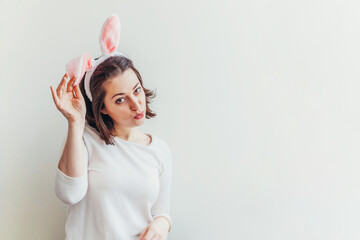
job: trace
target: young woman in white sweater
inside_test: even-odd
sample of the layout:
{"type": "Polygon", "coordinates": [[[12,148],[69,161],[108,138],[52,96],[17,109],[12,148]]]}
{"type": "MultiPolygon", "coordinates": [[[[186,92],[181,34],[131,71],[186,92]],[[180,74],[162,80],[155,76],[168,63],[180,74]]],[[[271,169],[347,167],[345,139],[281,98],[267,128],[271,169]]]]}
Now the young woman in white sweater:
{"type": "Polygon", "coordinates": [[[68,73],[64,75],[56,90],[50,86],[54,102],[57,108],[68,121],[68,133],[63,152],[58,164],[55,182],[55,192],[59,199],[69,205],[68,216],[65,228],[67,240],[111,239],[126,240],[165,240],[170,232],[172,221],[170,215],[170,191],[172,171],[172,162],[171,153],[165,141],[155,135],[142,132],[137,127],[141,126],[147,119],[157,116],[149,107],[150,100],[155,96],[154,92],[145,88],[141,76],[130,59],[121,55],[115,55],[110,57],[97,66],[92,75],[89,86],[92,100],[88,98],[84,83],[86,72],[79,85],[74,85],[76,76],[69,79],[68,73]]]}

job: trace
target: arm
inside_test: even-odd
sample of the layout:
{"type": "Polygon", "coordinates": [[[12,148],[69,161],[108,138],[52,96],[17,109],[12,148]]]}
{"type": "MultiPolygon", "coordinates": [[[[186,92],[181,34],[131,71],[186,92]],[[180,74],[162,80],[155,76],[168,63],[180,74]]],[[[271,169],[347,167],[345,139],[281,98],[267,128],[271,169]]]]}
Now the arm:
{"type": "Polygon", "coordinates": [[[84,129],[84,124],[79,124],[68,121],[68,134],[64,149],[61,157],[58,164],[58,168],[65,174],[69,176],[74,178],[82,176],[85,174],[85,167],[83,159],[84,159],[83,144],[82,137],[84,129]]]}
{"type": "Polygon", "coordinates": [[[168,230],[170,233],[172,222],[172,220],[170,214],[170,196],[172,177],[172,157],[169,148],[167,148],[167,152],[164,159],[163,164],[162,170],[159,177],[160,179],[160,188],[158,197],[156,201],[151,210],[152,215],[154,219],[163,220],[167,221],[169,225],[169,230],[168,230]]]}
{"type": "Polygon", "coordinates": [[[68,133],[67,138],[62,155],[59,161],[55,181],[55,192],[59,199],[67,204],[75,204],[81,200],[85,195],[87,191],[88,184],[87,173],[87,169],[88,155],[86,146],[82,138],[84,127],[84,125],[75,123],[69,122],[68,133]]]}

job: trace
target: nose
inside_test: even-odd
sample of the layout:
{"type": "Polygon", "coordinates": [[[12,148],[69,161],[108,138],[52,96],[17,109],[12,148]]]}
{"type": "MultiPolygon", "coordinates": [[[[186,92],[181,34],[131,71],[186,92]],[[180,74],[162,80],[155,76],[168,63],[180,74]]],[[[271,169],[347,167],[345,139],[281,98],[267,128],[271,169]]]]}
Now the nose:
{"type": "Polygon", "coordinates": [[[135,97],[130,97],[131,102],[130,107],[130,109],[133,111],[137,111],[135,112],[140,113],[141,111],[141,106],[139,101],[140,100],[135,97]]]}

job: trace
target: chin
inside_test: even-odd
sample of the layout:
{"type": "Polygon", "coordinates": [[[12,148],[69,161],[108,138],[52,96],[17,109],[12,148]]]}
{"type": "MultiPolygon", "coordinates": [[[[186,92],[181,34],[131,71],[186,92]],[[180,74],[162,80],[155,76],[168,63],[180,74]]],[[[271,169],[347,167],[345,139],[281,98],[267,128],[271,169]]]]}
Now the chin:
{"type": "Polygon", "coordinates": [[[136,127],[137,126],[143,125],[143,124],[145,120],[144,119],[146,117],[144,117],[141,119],[134,119],[134,123],[136,127]]]}

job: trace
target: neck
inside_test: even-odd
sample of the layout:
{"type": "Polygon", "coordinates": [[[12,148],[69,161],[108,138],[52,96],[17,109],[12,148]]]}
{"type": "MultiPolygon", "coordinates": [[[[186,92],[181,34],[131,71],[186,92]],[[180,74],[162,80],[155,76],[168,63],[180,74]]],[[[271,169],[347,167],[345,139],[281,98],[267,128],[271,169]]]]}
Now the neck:
{"type": "Polygon", "coordinates": [[[115,126],[115,131],[114,129],[113,135],[124,140],[128,141],[135,140],[138,135],[139,131],[138,129],[134,127],[135,128],[130,128],[115,126]]]}

